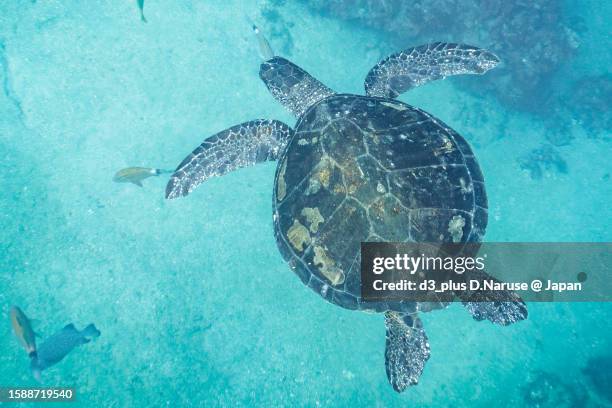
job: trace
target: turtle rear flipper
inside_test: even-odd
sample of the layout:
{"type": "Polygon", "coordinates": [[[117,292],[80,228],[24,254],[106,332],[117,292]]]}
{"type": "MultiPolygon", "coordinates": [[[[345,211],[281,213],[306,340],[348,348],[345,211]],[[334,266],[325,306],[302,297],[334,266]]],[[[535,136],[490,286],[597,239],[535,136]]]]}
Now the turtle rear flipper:
{"type": "Polygon", "coordinates": [[[170,199],[187,195],[208,178],[215,176],[221,176],[236,169],[250,166],[260,162],[277,160],[284,150],[293,132],[289,126],[280,121],[259,119],[239,124],[216,134],[208,138],[180,163],[172,175],[166,187],[166,198],[170,199]]]}
{"type": "Polygon", "coordinates": [[[487,50],[463,44],[437,42],[407,49],[398,53],[393,54],[383,60],[370,70],[365,81],[365,89],[368,96],[395,98],[410,89],[424,84],[430,81],[444,78],[448,76],[462,74],[482,74],[499,64],[499,58],[487,50]]]}
{"type": "Polygon", "coordinates": [[[430,356],[430,350],[428,339],[422,326],[422,323],[416,314],[411,315],[392,312],[385,313],[386,336],[385,365],[388,379],[395,391],[400,392],[404,391],[408,386],[417,384],[426,362],[430,356]]]}
{"type": "MultiPolygon", "coordinates": [[[[469,291],[459,292],[456,293],[465,307],[477,321],[488,320],[494,323],[504,326],[526,319],[528,315],[527,307],[519,295],[511,291],[492,291],[477,291],[473,292],[469,291]]],[[[469,280],[477,280],[479,281],[490,280],[499,281],[482,271],[473,271],[469,276],[469,280]]]]}
{"type": "Polygon", "coordinates": [[[317,80],[304,70],[286,59],[281,57],[276,56],[268,60],[261,64],[259,76],[275,98],[287,109],[299,118],[310,106],[323,99],[336,93],[335,92],[317,80]]]}

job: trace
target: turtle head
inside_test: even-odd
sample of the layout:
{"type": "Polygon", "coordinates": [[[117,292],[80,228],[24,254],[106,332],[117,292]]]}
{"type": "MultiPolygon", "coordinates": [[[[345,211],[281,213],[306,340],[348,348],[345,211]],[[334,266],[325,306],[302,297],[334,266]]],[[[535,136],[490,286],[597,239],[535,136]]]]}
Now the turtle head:
{"type": "Polygon", "coordinates": [[[493,53],[487,50],[481,49],[480,48],[478,56],[472,60],[473,68],[476,73],[483,74],[495,67],[499,64],[501,60],[493,53]]]}
{"type": "Polygon", "coordinates": [[[277,100],[297,117],[299,117],[311,106],[317,102],[335,93],[313,77],[304,70],[290,61],[281,57],[275,56],[261,64],[259,76],[265,84],[271,93],[277,100]]]}

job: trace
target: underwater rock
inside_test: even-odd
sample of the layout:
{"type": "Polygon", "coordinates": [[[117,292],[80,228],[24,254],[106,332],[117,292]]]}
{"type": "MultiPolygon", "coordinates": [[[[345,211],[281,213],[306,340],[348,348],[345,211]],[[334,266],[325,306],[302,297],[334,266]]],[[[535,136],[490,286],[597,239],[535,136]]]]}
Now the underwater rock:
{"type": "Polygon", "coordinates": [[[575,128],[582,128],[588,137],[594,139],[611,140],[612,132],[612,116],[609,112],[609,108],[612,104],[612,74],[604,74],[583,77],[570,84],[568,89],[556,93],[550,97],[545,105],[548,111],[544,116],[546,128],[545,136],[546,140],[556,146],[568,145],[576,137],[575,128]]]}
{"type": "Polygon", "coordinates": [[[528,154],[519,159],[521,169],[528,171],[532,179],[541,179],[545,171],[555,171],[559,173],[568,174],[568,167],[566,161],[561,156],[559,152],[550,144],[546,144],[539,148],[533,150],[528,154]]]}
{"type": "Polygon", "coordinates": [[[612,104],[612,74],[604,74],[604,75],[584,77],[573,84],[571,91],[564,100],[567,104],[568,108],[573,114],[572,116],[577,119],[584,128],[594,137],[601,133],[610,133],[612,130],[612,114],[609,113],[609,109],[612,104]]]}
{"type": "Polygon", "coordinates": [[[564,146],[569,145],[574,138],[572,130],[572,125],[569,121],[565,119],[565,115],[551,115],[551,119],[546,121],[545,139],[553,145],[558,146],[564,146]]]}
{"type": "Polygon", "coordinates": [[[266,28],[268,39],[274,42],[274,44],[281,44],[279,48],[279,54],[287,57],[291,57],[294,46],[293,38],[290,31],[294,24],[294,23],[285,20],[281,14],[275,9],[279,6],[283,5],[285,1],[279,0],[275,0],[263,8],[261,13],[266,22],[265,26],[266,28]]]}
{"type": "Polygon", "coordinates": [[[583,369],[583,373],[590,381],[599,395],[612,403],[612,356],[608,355],[609,356],[601,356],[592,358],[587,362],[587,366],[583,369]]]}
{"type": "Polygon", "coordinates": [[[563,408],[578,407],[584,406],[586,399],[586,394],[583,389],[579,384],[570,384],[565,382],[557,376],[553,374],[541,371],[530,373],[527,384],[523,387],[522,392],[524,402],[526,407],[536,407],[540,408],[547,407],[563,408]]]}
{"type": "Polygon", "coordinates": [[[485,90],[496,95],[503,103],[519,110],[543,113],[544,103],[551,95],[551,75],[571,58],[579,42],[579,34],[563,25],[562,3],[554,0],[537,0],[526,2],[498,0],[419,0],[408,2],[400,0],[305,0],[313,9],[323,14],[347,20],[386,32],[401,41],[395,48],[401,49],[411,45],[435,41],[445,41],[470,43],[491,49],[499,55],[504,64],[489,75],[476,80],[467,78],[458,81],[462,86],[480,93],[485,90]]]}

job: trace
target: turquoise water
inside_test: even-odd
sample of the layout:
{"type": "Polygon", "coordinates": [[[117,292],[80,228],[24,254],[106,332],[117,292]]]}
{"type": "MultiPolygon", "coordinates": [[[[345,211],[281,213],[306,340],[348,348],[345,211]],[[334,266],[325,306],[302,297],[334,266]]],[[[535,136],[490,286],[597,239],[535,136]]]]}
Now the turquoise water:
{"type": "MultiPolygon", "coordinates": [[[[460,305],[422,316],[433,351],[419,384],[399,395],[388,385],[384,367],[385,328],[382,316],[348,311],[327,303],[302,285],[279,255],[272,230],[271,202],[275,163],[263,164],[208,181],[186,199],[168,201],[163,198],[165,178],[147,179],[143,188],[110,180],[117,169],[135,165],[172,168],[205,138],[234,124],[256,118],[275,118],[293,125],[294,119],[272,98],[258,77],[260,58],[246,15],[258,22],[270,35],[273,47],[335,90],[362,94],[365,74],[382,57],[395,50],[386,33],[323,14],[304,3],[215,1],[145,1],[146,24],[140,22],[135,1],[20,1],[0,2],[0,315],[0,386],[34,386],[28,359],[11,332],[8,316],[10,305],[18,305],[37,321],[35,328],[45,338],[72,321],[80,328],[93,321],[103,334],[42,374],[46,386],[75,386],[80,406],[484,406],[610,406],[600,381],[610,373],[612,307],[605,304],[529,304],[529,320],[504,328],[473,320],[460,305]]],[[[593,128],[578,119],[571,121],[571,142],[554,147],[554,154],[533,154],[547,143],[550,126],[546,118],[510,107],[494,96],[462,87],[450,78],[414,90],[399,99],[432,112],[465,136],[473,147],[486,177],[491,215],[486,239],[490,241],[610,241],[612,227],[610,129],[593,128]]],[[[563,5],[566,15],[579,15],[585,25],[574,57],[555,71],[553,83],[561,89],[585,77],[606,74],[610,66],[610,3],[594,1],[563,5]]],[[[564,115],[609,116],[609,111],[565,111],[564,115]]]]}

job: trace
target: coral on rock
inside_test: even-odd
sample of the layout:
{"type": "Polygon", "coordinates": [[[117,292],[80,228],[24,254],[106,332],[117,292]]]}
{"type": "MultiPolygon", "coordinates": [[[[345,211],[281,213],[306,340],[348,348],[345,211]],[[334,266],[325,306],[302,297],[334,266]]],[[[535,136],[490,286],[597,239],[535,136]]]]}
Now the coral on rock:
{"type": "Polygon", "coordinates": [[[563,379],[554,374],[540,371],[537,371],[528,373],[527,382],[522,389],[524,406],[529,407],[554,407],[558,408],[567,407],[575,407],[584,406],[587,397],[583,389],[576,382],[571,379],[563,379]]]}
{"type": "Polygon", "coordinates": [[[612,106],[612,75],[608,74],[584,77],[574,83],[570,92],[563,100],[567,103],[569,111],[573,112],[573,117],[594,137],[601,133],[611,134],[612,130],[612,116],[609,112],[610,106],[612,106]]]}
{"type": "Polygon", "coordinates": [[[605,355],[603,356],[599,356],[589,359],[586,366],[583,370],[583,374],[587,377],[600,396],[610,402],[612,402],[612,355],[605,355]]]}
{"type": "Polygon", "coordinates": [[[533,150],[528,154],[519,159],[520,167],[528,172],[533,179],[541,179],[545,172],[550,172],[554,171],[558,173],[567,174],[568,170],[568,167],[566,162],[557,150],[551,144],[546,144],[533,150]]]}

